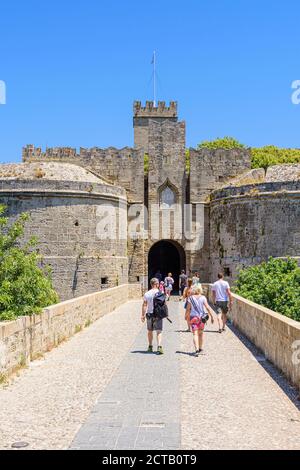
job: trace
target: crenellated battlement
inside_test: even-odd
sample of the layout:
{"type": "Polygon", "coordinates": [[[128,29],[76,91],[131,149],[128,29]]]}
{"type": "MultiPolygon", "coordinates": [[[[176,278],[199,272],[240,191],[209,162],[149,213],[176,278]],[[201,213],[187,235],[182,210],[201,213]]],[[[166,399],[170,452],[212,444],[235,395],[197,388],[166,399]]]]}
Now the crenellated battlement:
{"type": "Polygon", "coordinates": [[[32,145],[23,146],[22,158],[23,162],[49,162],[53,161],[57,162],[72,163],[83,167],[100,177],[111,183],[122,187],[126,189],[129,201],[142,201],[144,190],[144,150],[127,147],[120,149],[114,147],[102,148],[97,147],[87,148],[80,147],[79,152],[75,148],[69,147],[58,147],[48,148],[44,151],[39,147],[32,145]],[[133,185],[133,174],[135,179],[133,185]]]}
{"type": "Polygon", "coordinates": [[[126,147],[119,149],[115,147],[102,148],[98,147],[86,148],[80,147],[79,151],[78,153],[76,148],[68,147],[55,147],[47,148],[44,152],[41,147],[36,147],[30,144],[22,148],[22,158],[23,162],[35,160],[63,160],[67,159],[69,162],[73,159],[75,164],[75,160],[82,158],[82,159],[87,158],[106,158],[115,157],[123,159],[137,158],[138,151],[135,149],[130,147],[126,147]]]}
{"type": "Polygon", "coordinates": [[[177,101],[171,101],[167,107],[165,101],[158,101],[157,106],[154,106],[154,101],[146,101],[145,106],[142,106],[141,101],[134,101],[133,107],[133,111],[134,117],[142,117],[149,118],[153,117],[166,118],[177,118],[177,101]]]}

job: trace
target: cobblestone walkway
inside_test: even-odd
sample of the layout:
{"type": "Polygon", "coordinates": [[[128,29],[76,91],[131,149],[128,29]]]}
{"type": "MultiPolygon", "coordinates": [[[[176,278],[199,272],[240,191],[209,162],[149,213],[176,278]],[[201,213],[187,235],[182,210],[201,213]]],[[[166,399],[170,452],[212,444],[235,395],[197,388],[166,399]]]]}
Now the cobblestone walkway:
{"type": "Polygon", "coordinates": [[[44,359],[34,362],[7,386],[0,388],[0,449],[10,448],[14,441],[26,441],[31,449],[90,448],[128,449],[132,448],[177,449],[300,449],[300,414],[295,390],[291,388],[283,377],[237,332],[231,329],[221,334],[216,333],[216,325],[206,327],[204,353],[197,358],[190,354],[193,350],[191,334],[186,332],[182,303],[170,302],[170,315],[174,324],[165,323],[164,341],[165,355],[145,354],[146,340],[146,330],[139,322],[141,301],[132,301],[102,318],[67,342],[45,355],[44,359]]]}

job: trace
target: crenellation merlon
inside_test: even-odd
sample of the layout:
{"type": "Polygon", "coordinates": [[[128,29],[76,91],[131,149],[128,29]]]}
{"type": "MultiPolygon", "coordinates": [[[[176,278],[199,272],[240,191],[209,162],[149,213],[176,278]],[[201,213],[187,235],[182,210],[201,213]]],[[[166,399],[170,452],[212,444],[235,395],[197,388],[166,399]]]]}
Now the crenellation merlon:
{"type": "Polygon", "coordinates": [[[74,160],[84,158],[97,158],[118,157],[126,159],[133,158],[133,159],[138,157],[138,150],[130,147],[117,148],[113,147],[104,148],[96,147],[88,148],[80,147],[78,153],[76,148],[68,147],[57,147],[47,148],[44,152],[41,147],[36,147],[31,144],[24,147],[22,151],[22,160],[23,162],[35,160],[57,160],[72,159],[74,160]]]}
{"type": "Polygon", "coordinates": [[[134,117],[155,117],[172,118],[177,117],[177,101],[171,101],[167,107],[165,101],[158,101],[157,106],[155,106],[153,101],[146,101],[145,106],[142,106],[141,101],[134,101],[133,107],[133,111],[134,117]]]}

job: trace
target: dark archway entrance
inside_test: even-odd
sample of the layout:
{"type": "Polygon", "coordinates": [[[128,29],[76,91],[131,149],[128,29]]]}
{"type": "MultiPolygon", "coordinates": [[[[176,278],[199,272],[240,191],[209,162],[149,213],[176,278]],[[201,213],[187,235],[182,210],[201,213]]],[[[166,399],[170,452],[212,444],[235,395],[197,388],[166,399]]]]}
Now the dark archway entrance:
{"type": "Polygon", "coordinates": [[[159,269],[164,279],[168,272],[172,272],[175,283],[174,288],[174,292],[178,292],[179,288],[179,275],[181,270],[186,268],[185,267],[186,262],[185,257],[185,253],[182,247],[177,243],[173,241],[163,240],[154,244],[151,248],[148,255],[148,275],[149,281],[159,269]]]}

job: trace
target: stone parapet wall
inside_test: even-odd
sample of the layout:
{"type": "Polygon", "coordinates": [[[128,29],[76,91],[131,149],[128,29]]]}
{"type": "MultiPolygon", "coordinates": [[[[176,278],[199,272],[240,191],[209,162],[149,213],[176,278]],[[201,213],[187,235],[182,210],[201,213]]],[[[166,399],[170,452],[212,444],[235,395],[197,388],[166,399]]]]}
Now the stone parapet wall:
{"type": "Polygon", "coordinates": [[[125,284],[120,286],[98,292],[67,301],[45,308],[42,313],[38,315],[26,316],[20,317],[14,321],[0,322],[0,378],[7,376],[14,372],[58,345],[69,338],[94,321],[112,311],[128,300],[141,298],[141,288],[140,284],[125,284]]]}
{"type": "Polygon", "coordinates": [[[37,193],[39,192],[45,195],[48,193],[51,194],[58,192],[59,196],[62,192],[70,196],[75,195],[79,195],[82,197],[86,196],[99,197],[103,196],[122,200],[126,201],[126,191],[122,188],[115,186],[104,184],[99,184],[91,182],[58,181],[45,180],[41,179],[29,180],[18,179],[14,180],[0,180],[0,193],[23,193],[30,192],[37,193]]]}
{"type": "Polygon", "coordinates": [[[45,151],[38,147],[31,145],[28,145],[23,148],[22,162],[33,162],[37,161],[44,162],[64,162],[78,165],[94,173],[101,178],[106,179],[109,183],[114,184],[123,188],[127,191],[128,199],[133,202],[142,201],[144,193],[144,154],[143,150],[126,147],[121,149],[111,147],[104,149],[98,147],[88,148],[81,148],[78,154],[75,148],[65,147],[49,148],[45,151]]]}
{"type": "Polygon", "coordinates": [[[281,181],[273,182],[265,182],[257,184],[248,184],[239,186],[235,186],[225,187],[221,189],[214,191],[211,195],[211,202],[225,198],[231,198],[237,196],[255,196],[256,194],[271,193],[282,193],[300,191],[300,180],[298,181],[293,181],[279,182],[281,181]]]}
{"type": "Polygon", "coordinates": [[[168,118],[177,117],[177,101],[171,101],[167,107],[165,101],[158,101],[157,107],[153,101],[147,101],[143,107],[141,101],[134,101],[133,108],[133,113],[134,117],[149,117],[154,118],[152,117],[168,118]]]}
{"type": "MultiPolygon", "coordinates": [[[[244,335],[262,351],[266,358],[272,362],[279,370],[283,372],[288,379],[300,390],[300,323],[248,300],[234,293],[232,310],[229,315],[233,323],[244,335]]],[[[211,285],[204,286],[210,300],[212,299],[211,285]]]]}

